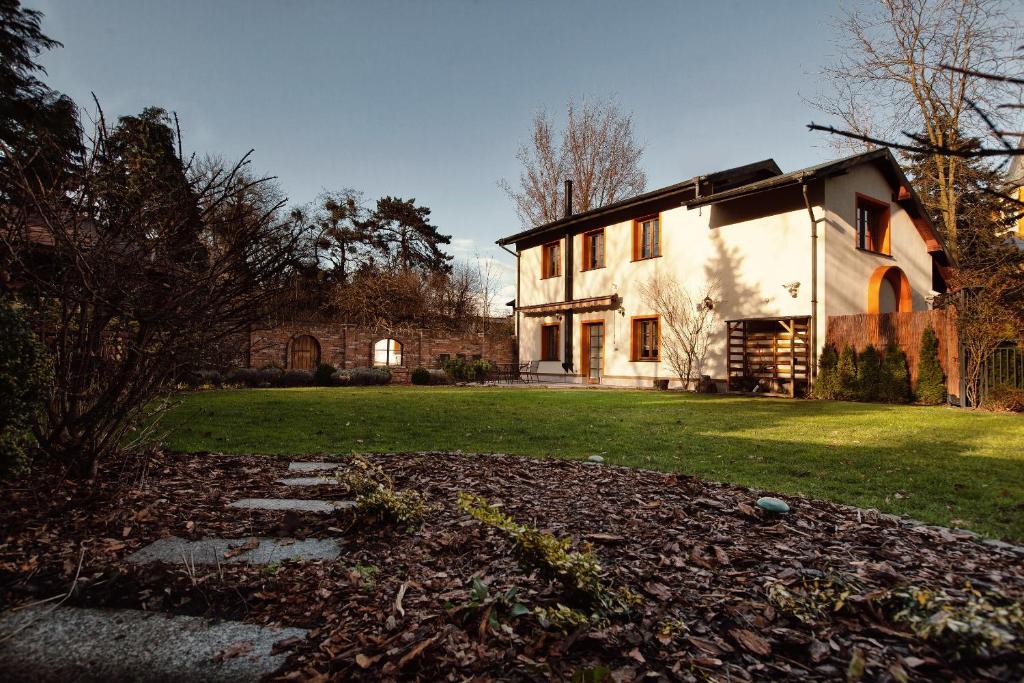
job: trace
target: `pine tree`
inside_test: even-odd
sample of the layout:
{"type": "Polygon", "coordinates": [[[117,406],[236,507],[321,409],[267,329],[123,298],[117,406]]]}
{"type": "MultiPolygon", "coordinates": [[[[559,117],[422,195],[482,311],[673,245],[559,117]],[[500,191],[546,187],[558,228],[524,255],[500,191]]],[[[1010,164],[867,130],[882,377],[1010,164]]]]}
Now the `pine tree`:
{"type": "Polygon", "coordinates": [[[882,357],[873,345],[868,345],[860,355],[857,361],[857,395],[859,400],[872,402],[878,401],[881,393],[882,357]]]}
{"type": "Polygon", "coordinates": [[[855,349],[848,343],[843,349],[839,357],[836,370],[836,377],[837,389],[835,398],[839,400],[855,400],[857,396],[857,359],[855,349]]]}
{"type": "Polygon", "coordinates": [[[946,398],[945,380],[938,356],[938,340],[933,328],[929,325],[922,334],[919,357],[918,375],[915,395],[917,402],[932,405],[937,405],[945,402],[946,398]]]}
{"type": "Polygon", "coordinates": [[[890,344],[886,349],[882,365],[879,399],[884,402],[891,403],[908,403],[911,395],[909,373],[905,353],[894,344],[890,344]]]}
{"type": "Polygon", "coordinates": [[[813,397],[818,399],[833,400],[837,398],[838,386],[837,368],[838,360],[838,354],[834,345],[830,342],[826,342],[823,346],[819,361],[818,371],[813,390],[813,397]]]}

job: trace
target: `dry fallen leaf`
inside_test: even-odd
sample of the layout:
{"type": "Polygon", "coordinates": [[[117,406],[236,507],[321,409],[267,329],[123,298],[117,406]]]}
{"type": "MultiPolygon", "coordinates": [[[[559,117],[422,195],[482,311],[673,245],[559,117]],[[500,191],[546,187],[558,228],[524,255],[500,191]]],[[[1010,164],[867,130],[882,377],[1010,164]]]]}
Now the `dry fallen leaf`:
{"type": "Polygon", "coordinates": [[[771,652],[771,647],[769,642],[747,629],[733,629],[728,632],[742,647],[750,652],[759,656],[768,656],[771,652]]]}

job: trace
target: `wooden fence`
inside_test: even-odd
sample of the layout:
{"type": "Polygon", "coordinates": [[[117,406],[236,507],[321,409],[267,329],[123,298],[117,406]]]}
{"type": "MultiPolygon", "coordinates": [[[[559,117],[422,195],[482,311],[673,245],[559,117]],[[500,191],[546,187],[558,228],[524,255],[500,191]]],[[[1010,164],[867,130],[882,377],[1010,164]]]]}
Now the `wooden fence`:
{"type": "Polygon", "coordinates": [[[849,343],[859,352],[870,344],[881,350],[893,342],[906,353],[912,382],[916,385],[921,338],[924,331],[930,323],[938,339],[938,356],[946,378],[947,391],[951,396],[960,397],[960,363],[958,338],[955,321],[955,312],[952,308],[925,311],[828,316],[825,338],[840,350],[849,343]]]}

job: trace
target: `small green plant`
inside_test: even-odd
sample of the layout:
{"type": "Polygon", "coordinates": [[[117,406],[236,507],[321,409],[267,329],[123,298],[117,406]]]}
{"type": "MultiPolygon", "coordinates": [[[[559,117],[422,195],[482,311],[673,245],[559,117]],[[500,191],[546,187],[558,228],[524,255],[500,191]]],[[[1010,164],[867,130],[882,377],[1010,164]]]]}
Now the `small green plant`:
{"type": "Polygon", "coordinates": [[[0,475],[17,472],[26,465],[29,452],[34,443],[32,427],[41,412],[44,402],[49,394],[52,381],[52,371],[48,354],[23,317],[10,301],[2,300],[0,304],[0,475]]]}
{"type": "MultiPolygon", "coordinates": [[[[461,509],[480,521],[501,531],[513,541],[517,556],[530,569],[537,569],[546,579],[559,581],[565,590],[568,603],[590,610],[588,620],[595,622],[613,616],[627,615],[641,600],[625,587],[615,587],[602,577],[602,568],[589,544],[583,544],[581,551],[570,551],[571,539],[561,539],[529,526],[520,524],[481,497],[460,491],[459,504],[461,509]]],[[[547,620],[553,624],[557,618],[547,620]]]]}
{"type": "Polygon", "coordinates": [[[934,590],[911,586],[889,591],[881,600],[883,611],[891,616],[893,621],[910,629],[917,636],[936,645],[955,659],[979,656],[992,657],[1008,650],[1020,648],[1024,640],[1024,610],[1021,603],[992,593],[981,593],[968,582],[961,591],[934,590]]]}
{"type": "Polygon", "coordinates": [[[813,394],[814,398],[826,400],[836,400],[839,389],[837,370],[838,355],[835,345],[827,341],[823,346],[819,361],[818,373],[814,383],[813,394]]]}
{"type": "Polygon", "coordinates": [[[316,386],[331,386],[333,383],[333,377],[336,372],[336,368],[332,365],[328,363],[319,363],[317,366],[313,376],[313,381],[316,386]]]}
{"type": "Polygon", "coordinates": [[[877,402],[882,393],[881,381],[882,377],[882,357],[873,345],[868,345],[859,355],[857,359],[857,396],[860,401],[877,402]]]}
{"type": "Polygon", "coordinates": [[[882,364],[879,400],[889,403],[908,403],[911,396],[909,371],[905,354],[895,344],[890,344],[886,349],[882,364]]]}
{"type": "Polygon", "coordinates": [[[847,599],[852,595],[860,592],[863,587],[854,577],[832,573],[803,577],[795,583],[785,583],[781,580],[771,579],[766,583],[766,592],[769,600],[775,607],[807,624],[812,624],[829,614],[842,611],[846,606],[847,599]]]}
{"type": "Polygon", "coordinates": [[[417,367],[411,374],[410,379],[413,385],[428,385],[432,379],[429,370],[423,367],[417,367]]]}
{"type": "Polygon", "coordinates": [[[376,584],[376,578],[380,570],[377,566],[369,565],[355,564],[350,568],[349,573],[350,580],[354,583],[358,583],[367,592],[372,592],[376,584]]]}
{"type": "Polygon", "coordinates": [[[919,355],[917,383],[915,393],[916,400],[920,403],[932,405],[936,405],[944,403],[946,399],[946,384],[938,354],[938,340],[933,328],[929,325],[924,331],[922,335],[919,355]]]}
{"type": "Polygon", "coordinates": [[[858,394],[857,383],[857,361],[855,349],[848,343],[843,349],[839,356],[836,368],[836,391],[835,400],[855,400],[858,394]]]}
{"type": "Polygon", "coordinates": [[[420,521],[430,510],[424,499],[418,492],[410,490],[395,491],[392,479],[377,465],[358,455],[354,455],[349,462],[349,467],[339,469],[336,475],[337,480],[356,496],[356,511],[360,514],[378,517],[383,520],[405,524],[409,524],[420,521]]]}
{"type": "Polygon", "coordinates": [[[502,623],[529,613],[529,608],[518,600],[518,588],[514,586],[503,592],[492,595],[489,587],[478,578],[474,577],[471,583],[469,601],[454,611],[455,616],[459,622],[465,625],[474,620],[477,615],[482,619],[486,619],[488,627],[495,631],[500,630],[502,623]]]}

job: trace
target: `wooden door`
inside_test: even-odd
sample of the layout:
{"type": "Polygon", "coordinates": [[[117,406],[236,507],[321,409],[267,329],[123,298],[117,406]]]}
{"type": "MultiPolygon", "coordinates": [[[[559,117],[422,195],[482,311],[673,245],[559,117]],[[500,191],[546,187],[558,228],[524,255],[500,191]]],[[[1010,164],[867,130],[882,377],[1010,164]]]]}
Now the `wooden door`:
{"type": "Polygon", "coordinates": [[[603,373],[604,347],[604,325],[602,321],[593,323],[583,323],[582,328],[582,353],[583,375],[587,383],[594,384],[599,384],[603,373]]]}
{"type": "Polygon", "coordinates": [[[319,345],[316,339],[309,335],[302,335],[297,337],[292,341],[289,366],[291,369],[314,370],[319,362],[320,350],[319,345]]]}

